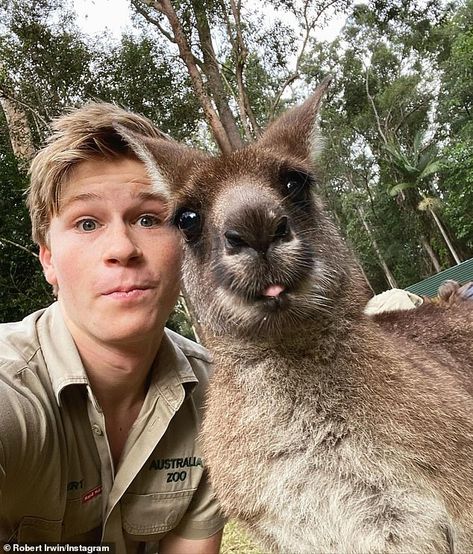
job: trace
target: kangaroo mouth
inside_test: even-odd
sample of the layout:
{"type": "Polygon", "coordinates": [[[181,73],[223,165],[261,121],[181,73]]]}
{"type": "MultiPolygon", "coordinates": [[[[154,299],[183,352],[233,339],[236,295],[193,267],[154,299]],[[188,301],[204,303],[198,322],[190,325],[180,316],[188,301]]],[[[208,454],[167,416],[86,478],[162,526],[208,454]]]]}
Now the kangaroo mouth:
{"type": "Polygon", "coordinates": [[[279,297],[286,292],[286,287],[283,285],[277,284],[273,284],[264,288],[264,289],[261,296],[267,298],[273,298],[275,299],[279,297]]]}
{"type": "Polygon", "coordinates": [[[263,287],[263,288],[260,294],[256,295],[255,300],[257,303],[264,306],[272,311],[285,308],[289,305],[289,296],[291,289],[287,286],[278,284],[276,285],[270,285],[263,287]]]}
{"type": "Polygon", "coordinates": [[[284,257],[285,251],[276,255],[264,257],[246,257],[239,259],[232,257],[224,257],[219,259],[212,269],[213,277],[220,290],[227,295],[227,305],[234,301],[236,311],[246,307],[260,312],[264,315],[298,307],[300,295],[306,290],[312,275],[313,257],[311,252],[300,247],[284,257]]]}
{"type": "Polygon", "coordinates": [[[256,300],[255,304],[266,313],[274,313],[288,309],[289,309],[292,303],[288,292],[284,292],[280,294],[281,295],[268,297],[269,296],[261,296],[256,300]]]}
{"type": "Polygon", "coordinates": [[[256,293],[246,297],[247,302],[266,311],[273,312],[286,309],[292,304],[291,299],[293,299],[296,292],[294,285],[272,284],[261,287],[260,290],[256,293]]]}
{"type": "Polygon", "coordinates": [[[247,305],[252,305],[256,307],[265,307],[273,311],[279,308],[286,308],[289,304],[291,300],[297,292],[297,288],[295,283],[287,284],[277,283],[279,284],[268,284],[260,285],[254,281],[244,284],[234,281],[225,287],[230,295],[247,305]]]}

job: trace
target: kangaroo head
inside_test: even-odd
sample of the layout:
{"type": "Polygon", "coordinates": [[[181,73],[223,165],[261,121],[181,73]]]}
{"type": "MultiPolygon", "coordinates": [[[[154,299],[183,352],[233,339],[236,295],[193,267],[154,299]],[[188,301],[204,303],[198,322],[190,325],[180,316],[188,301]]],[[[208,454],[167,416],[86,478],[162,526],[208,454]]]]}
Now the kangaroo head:
{"type": "Polygon", "coordinates": [[[147,166],[157,187],[169,196],[173,210],[169,221],[180,229],[185,243],[185,258],[183,268],[184,286],[203,325],[214,334],[252,335],[257,334],[277,336],[285,332],[298,332],[298,327],[311,322],[326,325],[352,288],[354,270],[348,253],[316,194],[318,180],[317,159],[321,149],[317,118],[321,102],[329,83],[326,79],[305,103],[286,112],[269,127],[258,141],[229,155],[214,157],[171,141],[145,141],[120,128],[121,132],[147,166]]]}

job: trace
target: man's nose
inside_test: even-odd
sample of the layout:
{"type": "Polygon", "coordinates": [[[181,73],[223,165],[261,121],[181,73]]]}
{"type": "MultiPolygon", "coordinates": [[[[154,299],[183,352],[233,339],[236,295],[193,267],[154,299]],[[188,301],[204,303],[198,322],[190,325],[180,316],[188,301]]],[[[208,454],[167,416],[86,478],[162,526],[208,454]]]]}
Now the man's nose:
{"type": "Polygon", "coordinates": [[[114,225],[109,228],[109,231],[104,238],[106,242],[104,250],[104,259],[107,263],[118,264],[127,264],[133,261],[139,260],[142,256],[142,251],[135,236],[131,228],[124,224],[114,225]]]}

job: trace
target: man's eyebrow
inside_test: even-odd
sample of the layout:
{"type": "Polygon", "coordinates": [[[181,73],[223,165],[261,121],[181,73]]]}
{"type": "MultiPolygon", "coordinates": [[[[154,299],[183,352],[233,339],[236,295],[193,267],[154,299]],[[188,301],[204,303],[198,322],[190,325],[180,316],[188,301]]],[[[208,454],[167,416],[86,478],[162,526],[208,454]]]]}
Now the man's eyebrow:
{"type": "Polygon", "coordinates": [[[100,200],[103,198],[99,194],[93,193],[82,193],[60,200],[60,206],[61,210],[76,202],[95,200],[100,200]]]}
{"type": "Polygon", "coordinates": [[[136,198],[144,201],[148,200],[152,200],[157,201],[166,202],[169,200],[166,198],[161,194],[156,192],[146,191],[140,191],[136,193],[131,194],[133,198],[136,198]]]}
{"type": "MultiPolygon", "coordinates": [[[[61,210],[77,202],[81,202],[103,200],[103,198],[100,194],[94,193],[81,193],[61,200],[60,205],[61,210]]],[[[155,192],[145,191],[140,191],[132,194],[132,198],[144,201],[150,200],[155,201],[159,201],[165,203],[168,201],[160,194],[155,192]]]]}

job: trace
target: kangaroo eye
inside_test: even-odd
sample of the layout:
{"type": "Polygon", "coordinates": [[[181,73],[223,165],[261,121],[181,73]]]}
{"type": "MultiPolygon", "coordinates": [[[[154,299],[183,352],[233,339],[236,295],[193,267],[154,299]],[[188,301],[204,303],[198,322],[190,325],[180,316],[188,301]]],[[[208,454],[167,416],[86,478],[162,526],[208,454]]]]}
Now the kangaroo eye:
{"type": "Polygon", "coordinates": [[[200,237],[202,226],[201,216],[196,212],[186,208],[184,208],[178,211],[174,219],[174,223],[184,235],[186,241],[191,242],[195,242],[200,237]]]}
{"type": "Polygon", "coordinates": [[[305,173],[298,171],[290,171],[283,175],[283,183],[285,195],[286,196],[295,201],[298,201],[306,199],[306,195],[305,195],[307,188],[311,185],[311,180],[310,176],[305,173]]]}

